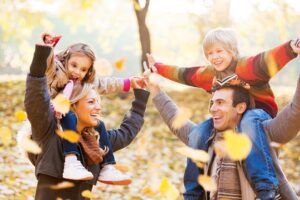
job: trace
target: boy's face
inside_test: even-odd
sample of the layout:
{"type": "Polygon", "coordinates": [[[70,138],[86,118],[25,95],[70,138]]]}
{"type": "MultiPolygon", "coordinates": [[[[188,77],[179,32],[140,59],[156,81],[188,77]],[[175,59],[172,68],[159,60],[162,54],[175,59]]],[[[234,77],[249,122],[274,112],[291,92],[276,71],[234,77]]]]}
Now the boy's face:
{"type": "Polygon", "coordinates": [[[216,43],[211,46],[211,47],[207,49],[206,53],[208,61],[209,61],[216,71],[224,71],[230,64],[233,58],[233,55],[229,51],[225,49],[223,44],[221,43],[216,43]]]}
{"type": "Polygon", "coordinates": [[[73,54],[67,62],[68,76],[68,78],[74,81],[82,81],[86,75],[89,69],[92,65],[92,61],[88,56],[81,54],[73,54]]]}

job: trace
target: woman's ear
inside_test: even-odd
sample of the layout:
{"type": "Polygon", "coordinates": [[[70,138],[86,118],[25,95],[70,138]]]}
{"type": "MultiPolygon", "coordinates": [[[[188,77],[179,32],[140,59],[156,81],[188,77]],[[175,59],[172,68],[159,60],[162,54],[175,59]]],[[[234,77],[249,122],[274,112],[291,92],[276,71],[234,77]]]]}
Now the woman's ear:
{"type": "Polygon", "coordinates": [[[237,105],[236,107],[238,114],[242,114],[246,111],[247,107],[246,103],[244,102],[242,102],[238,104],[237,105]]]}

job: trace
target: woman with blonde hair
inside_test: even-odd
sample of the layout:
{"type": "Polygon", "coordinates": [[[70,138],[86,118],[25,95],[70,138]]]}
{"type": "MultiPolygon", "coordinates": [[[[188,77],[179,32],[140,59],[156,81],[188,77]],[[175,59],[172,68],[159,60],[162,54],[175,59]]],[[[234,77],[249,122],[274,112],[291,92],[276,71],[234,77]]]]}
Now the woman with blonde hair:
{"type": "MultiPolygon", "coordinates": [[[[50,98],[47,85],[47,79],[45,75],[47,67],[51,62],[52,48],[48,46],[40,45],[36,45],[34,56],[30,67],[30,71],[27,77],[25,99],[25,108],[32,127],[32,139],[37,142],[42,149],[41,153],[37,155],[30,154],[29,157],[32,163],[35,167],[35,173],[38,180],[35,199],[56,199],[59,197],[65,199],[82,199],[81,192],[87,189],[91,190],[93,185],[96,184],[101,168],[100,164],[87,165],[86,155],[82,154],[78,159],[93,175],[93,179],[89,181],[72,181],[74,187],[59,190],[52,192],[48,185],[53,185],[65,180],[62,176],[64,167],[63,144],[63,140],[55,132],[58,127],[54,112],[51,107],[50,98]]],[[[100,116],[101,107],[99,103],[99,97],[95,89],[89,86],[83,86],[83,90],[79,88],[75,90],[71,96],[72,104],[72,109],[76,116],[76,131],[83,137],[88,134],[96,135],[106,133],[112,146],[112,150],[116,151],[125,147],[134,139],[143,124],[143,118],[149,94],[146,90],[138,89],[134,90],[135,99],[132,103],[132,107],[125,116],[119,128],[106,131],[104,124],[99,120],[100,116]]],[[[78,144],[78,149],[83,153],[83,146],[78,144]]],[[[94,154],[99,155],[98,151],[94,154]]]]}

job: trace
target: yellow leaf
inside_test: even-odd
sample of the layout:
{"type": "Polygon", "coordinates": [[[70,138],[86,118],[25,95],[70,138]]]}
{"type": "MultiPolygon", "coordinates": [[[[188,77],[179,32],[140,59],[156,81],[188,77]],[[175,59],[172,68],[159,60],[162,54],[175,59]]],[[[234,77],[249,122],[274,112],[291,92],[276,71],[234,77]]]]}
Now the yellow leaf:
{"type": "Polygon", "coordinates": [[[137,0],[133,0],[134,9],[138,11],[142,10],[141,9],[141,7],[137,0]]]}
{"type": "Polygon", "coordinates": [[[198,181],[200,185],[202,185],[203,188],[207,191],[216,191],[217,187],[215,182],[210,176],[204,175],[199,175],[198,177],[198,181]]]}
{"type": "Polygon", "coordinates": [[[148,186],[144,187],[141,191],[141,193],[146,195],[149,196],[154,196],[156,193],[151,187],[148,186]]]}
{"type": "Polygon", "coordinates": [[[179,147],[174,150],[181,154],[192,159],[193,161],[197,162],[201,162],[206,163],[209,159],[209,154],[205,151],[197,149],[194,149],[187,146],[183,146],[185,147],[179,147]]]}
{"type": "Polygon", "coordinates": [[[55,111],[60,112],[60,113],[65,114],[69,111],[70,107],[70,102],[68,98],[62,94],[58,94],[52,101],[55,111]]]}
{"type": "Polygon", "coordinates": [[[161,182],[159,189],[161,195],[166,197],[167,200],[175,200],[177,199],[179,195],[179,191],[175,188],[175,186],[171,184],[168,180],[164,178],[161,182]]]}
{"type": "Polygon", "coordinates": [[[49,187],[50,189],[57,190],[69,188],[74,187],[74,183],[66,181],[64,181],[57,184],[53,185],[51,185],[49,187]]]}
{"type": "Polygon", "coordinates": [[[118,163],[114,165],[115,167],[115,168],[124,173],[128,172],[129,170],[128,166],[127,166],[123,164],[118,163]]]}
{"type": "Polygon", "coordinates": [[[117,60],[116,60],[114,64],[115,64],[115,68],[119,71],[120,71],[124,68],[125,58],[121,58],[117,60]]]}
{"type": "Polygon", "coordinates": [[[86,198],[95,198],[93,194],[92,194],[90,190],[86,190],[82,191],[81,195],[86,198]]]}
{"type": "Polygon", "coordinates": [[[8,146],[12,141],[12,132],[9,128],[5,127],[0,127],[0,138],[2,142],[5,146],[8,146]]]}
{"type": "Polygon", "coordinates": [[[15,111],[15,116],[17,119],[17,120],[21,122],[22,121],[26,120],[27,119],[27,115],[26,112],[22,111],[17,111],[16,113],[15,111]]]}
{"type": "Polygon", "coordinates": [[[174,118],[172,123],[172,127],[175,129],[178,129],[182,127],[190,118],[192,114],[190,110],[186,108],[183,108],[179,109],[174,118]]]}
{"type": "Polygon", "coordinates": [[[75,143],[79,141],[80,135],[75,132],[71,130],[67,130],[63,131],[59,130],[56,130],[57,135],[58,135],[62,138],[67,140],[72,143],[75,143]]]}
{"type": "Polygon", "coordinates": [[[224,142],[227,154],[229,157],[231,159],[235,161],[236,160],[242,160],[246,158],[250,152],[251,150],[252,145],[251,141],[247,135],[245,134],[239,134],[235,133],[232,131],[226,131],[224,134],[224,142]]]}

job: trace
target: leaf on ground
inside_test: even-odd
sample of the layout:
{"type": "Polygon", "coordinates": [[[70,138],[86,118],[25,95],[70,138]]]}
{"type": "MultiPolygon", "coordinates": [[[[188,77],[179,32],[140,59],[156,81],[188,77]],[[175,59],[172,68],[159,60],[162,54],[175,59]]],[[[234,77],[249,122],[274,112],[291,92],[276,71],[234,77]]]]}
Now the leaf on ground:
{"type": "Polygon", "coordinates": [[[2,142],[5,146],[7,146],[11,144],[13,138],[12,137],[12,133],[11,129],[10,129],[7,127],[0,127],[0,138],[2,142]]]}
{"type": "Polygon", "coordinates": [[[54,107],[55,111],[59,112],[63,114],[67,114],[65,113],[69,112],[70,106],[70,102],[68,98],[64,95],[62,94],[58,94],[52,101],[52,103],[54,107]]]}
{"type": "Polygon", "coordinates": [[[53,185],[51,185],[49,187],[50,189],[57,190],[69,188],[74,187],[74,183],[68,181],[64,181],[57,184],[53,185]]]}
{"type": "Polygon", "coordinates": [[[74,143],[78,142],[80,138],[80,135],[75,132],[71,130],[67,130],[63,131],[58,129],[56,131],[57,135],[64,139],[70,141],[68,142],[74,143]]]}
{"type": "Polygon", "coordinates": [[[207,191],[212,191],[210,192],[216,191],[217,187],[215,182],[212,177],[205,175],[199,175],[198,178],[198,183],[207,191]]]}
{"type": "Polygon", "coordinates": [[[171,184],[168,180],[169,179],[163,179],[161,182],[159,189],[161,195],[163,196],[168,200],[176,200],[179,196],[179,192],[174,185],[171,184]]]}

